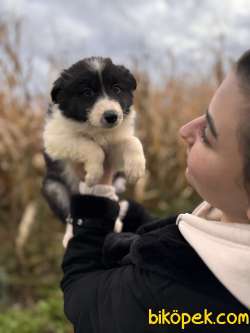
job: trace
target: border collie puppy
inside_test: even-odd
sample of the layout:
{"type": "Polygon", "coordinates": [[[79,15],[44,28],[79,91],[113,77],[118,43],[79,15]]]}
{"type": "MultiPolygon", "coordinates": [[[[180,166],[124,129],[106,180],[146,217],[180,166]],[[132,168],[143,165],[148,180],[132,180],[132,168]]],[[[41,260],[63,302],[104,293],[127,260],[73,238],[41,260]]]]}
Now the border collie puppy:
{"type": "Polygon", "coordinates": [[[61,220],[65,222],[69,214],[70,196],[75,193],[79,193],[80,180],[72,165],[82,163],[86,174],[85,181],[88,186],[92,186],[98,183],[103,174],[103,166],[105,155],[107,155],[116,171],[124,171],[126,178],[129,182],[134,182],[144,175],[145,169],[145,159],[141,142],[134,135],[134,128],[135,112],[133,108],[133,93],[136,88],[136,81],[132,74],[123,66],[114,65],[109,58],[94,57],[81,60],[62,72],[59,78],[55,81],[51,92],[52,104],[47,113],[43,135],[44,145],[44,153],[47,170],[43,183],[43,193],[47,200],[50,207],[61,220]]]}

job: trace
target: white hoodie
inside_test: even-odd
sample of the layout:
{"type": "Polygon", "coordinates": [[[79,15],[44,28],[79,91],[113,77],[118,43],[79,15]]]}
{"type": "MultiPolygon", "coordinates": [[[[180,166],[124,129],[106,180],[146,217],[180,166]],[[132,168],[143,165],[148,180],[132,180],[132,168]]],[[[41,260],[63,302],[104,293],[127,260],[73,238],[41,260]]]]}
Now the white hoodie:
{"type": "Polygon", "coordinates": [[[234,295],[236,299],[250,310],[250,224],[220,222],[221,215],[221,211],[211,206],[208,202],[204,201],[190,214],[179,214],[176,222],[182,235],[193,248],[221,283],[234,295]]]}

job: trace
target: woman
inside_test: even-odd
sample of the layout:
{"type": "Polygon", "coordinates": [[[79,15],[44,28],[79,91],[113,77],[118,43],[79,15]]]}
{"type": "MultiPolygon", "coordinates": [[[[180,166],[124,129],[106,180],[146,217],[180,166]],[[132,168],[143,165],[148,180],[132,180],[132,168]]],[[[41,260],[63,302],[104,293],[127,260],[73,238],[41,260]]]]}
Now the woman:
{"type": "Polygon", "coordinates": [[[112,169],[107,165],[106,170],[101,183],[92,189],[85,188],[83,194],[72,197],[71,208],[75,236],[69,242],[63,262],[64,277],[61,284],[64,295],[66,315],[73,324],[76,332],[197,332],[249,332],[250,283],[250,129],[250,52],[249,50],[238,61],[216,92],[206,112],[202,116],[191,121],[180,129],[180,134],[187,144],[187,168],[185,172],[188,181],[205,201],[190,214],[182,214],[154,222],[138,204],[133,206],[123,220],[125,233],[117,234],[111,233],[119,210],[112,185],[112,169]]]}

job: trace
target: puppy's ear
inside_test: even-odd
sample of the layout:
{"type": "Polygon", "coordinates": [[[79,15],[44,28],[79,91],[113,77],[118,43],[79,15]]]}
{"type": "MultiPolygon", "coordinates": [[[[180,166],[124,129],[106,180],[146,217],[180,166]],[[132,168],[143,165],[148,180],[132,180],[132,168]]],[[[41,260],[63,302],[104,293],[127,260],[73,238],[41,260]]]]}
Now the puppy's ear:
{"type": "Polygon", "coordinates": [[[132,88],[134,90],[136,90],[137,84],[136,80],[133,74],[129,71],[130,77],[132,88]]]}
{"type": "Polygon", "coordinates": [[[104,61],[106,66],[109,65],[113,65],[112,59],[108,57],[109,58],[104,58],[104,61]]]}
{"type": "Polygon", "coordinates": [[[135,78],[131,72],[126,68],[123,66],[119,66],[119,68],[122,72],[123,73],[123,77],[127,79],[126,80],[131,90],[135,90],[137,86],[137,83],[135,78]]]}
{"type": "Polygon", "coordinates": [[[128,70],[127,71],[128,79],[129,79],[132,89],[132,90],[136,90],[137,84],[136,80],[133,74],[128,70]]]}
{"type": "Polygon", "coordinates": [[[63,80],[61,77],[59,78],[54,82],[53,87],[51,91],[51,98],[53,102],[53,103],[57,104],[58,102],[58,95],[61,90],[62,90],[63,86],[63,80]]]}

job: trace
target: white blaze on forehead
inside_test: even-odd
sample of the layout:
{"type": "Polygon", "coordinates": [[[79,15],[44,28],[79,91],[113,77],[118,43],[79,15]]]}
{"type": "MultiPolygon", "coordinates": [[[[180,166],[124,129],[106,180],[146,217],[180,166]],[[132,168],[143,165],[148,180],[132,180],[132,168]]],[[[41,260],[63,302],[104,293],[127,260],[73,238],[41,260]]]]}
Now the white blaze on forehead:
{"type": "Polygon", "coordinates": [[[105,65],[104,61],[100,58],[92,58],[88,60],[88,63],[91,68],[96,71],[100,73],[103,69],[105,65]]]}
{"type": "Polygon", "coordinates": [[[102,117],[105,111],[109,111],[111,110],[118,115],[118,120],[117,125],[121,123],[123,119],[123,113],[122,109],[120,105],[117,101],[106,98],[100,98],[94,105],[88,117],[91,124],[98,127],[103,126],[101,122],[102,117]]]}
{"type": "Polygon", "coordinates": [[[98,75],[100,82],[102,90],[103,95],[106,97],[107,97],[107,95],[104,87],[102,75],[102,72],[105,66],[105,62],[104,59],[100,58],[91,58],[88,60],[88,64],[92,70],[96,71],[98,74],[98,75]]]}

